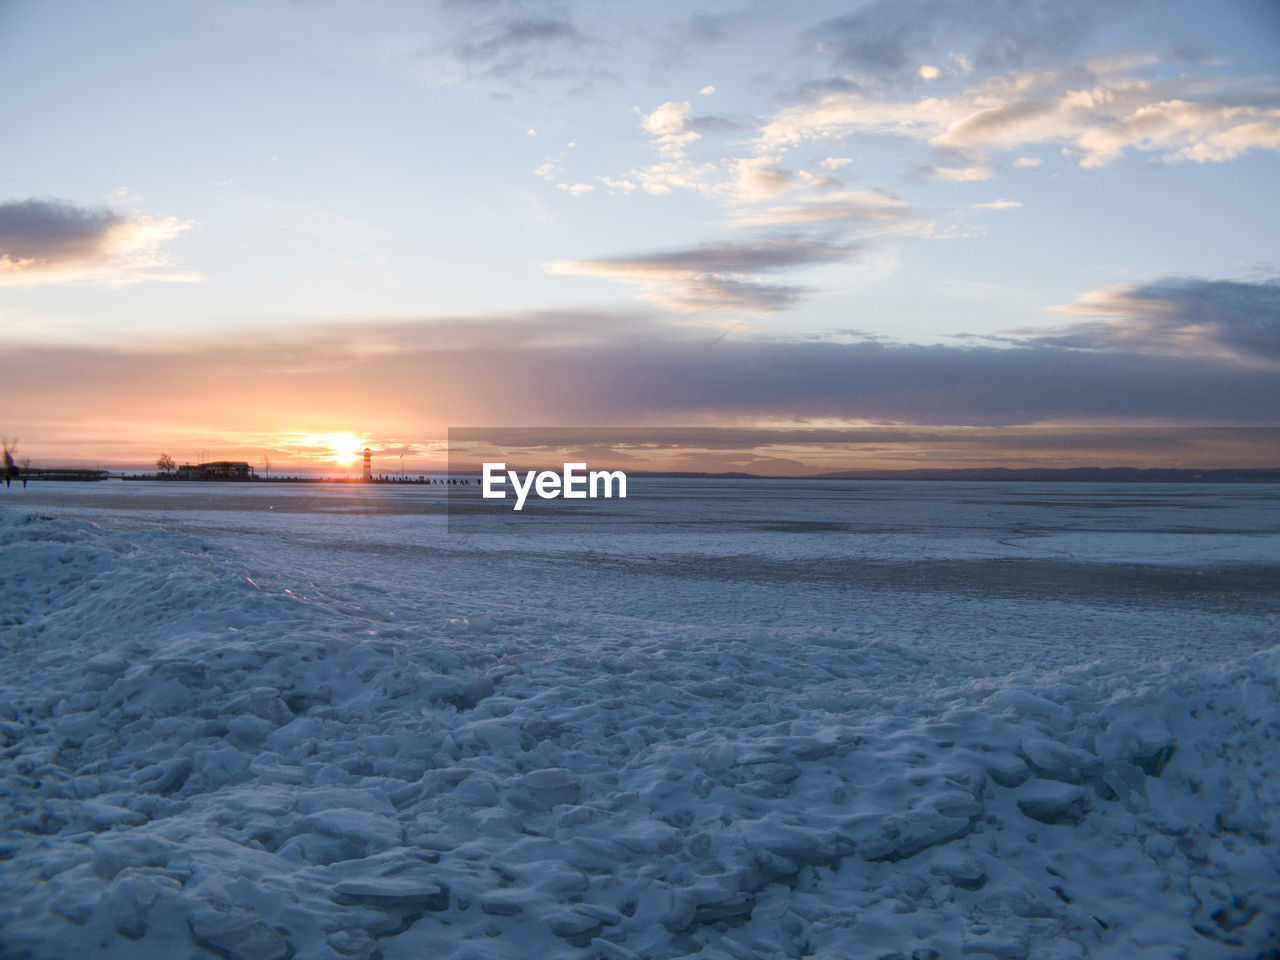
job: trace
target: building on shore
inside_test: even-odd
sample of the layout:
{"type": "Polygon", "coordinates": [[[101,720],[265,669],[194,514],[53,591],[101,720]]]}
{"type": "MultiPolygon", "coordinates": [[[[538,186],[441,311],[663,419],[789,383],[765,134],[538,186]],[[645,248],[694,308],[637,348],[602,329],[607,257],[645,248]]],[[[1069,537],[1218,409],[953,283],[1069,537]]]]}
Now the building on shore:
{"type": "Polygon", "coordinates": [[[241,461],[217,461],[198,464],[183,464],[177,468],[177,480],[248,480],[255,479],[255,471],[251,464],[241,461]]]}

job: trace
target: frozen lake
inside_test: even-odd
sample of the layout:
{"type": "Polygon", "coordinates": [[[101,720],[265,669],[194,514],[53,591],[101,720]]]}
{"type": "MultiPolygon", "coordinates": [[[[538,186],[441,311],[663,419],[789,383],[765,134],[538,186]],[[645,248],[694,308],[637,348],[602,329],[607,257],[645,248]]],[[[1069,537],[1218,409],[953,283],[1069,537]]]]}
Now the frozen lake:
{"type": "Polygon", "coordinates": [[[44,483],[0,493],[2,799],[0,956],[443,957],[1253,957],[1274,945],[1278,930],[1280,491],[1273,485],[1191,485],[632,480],[629,500],[597,503],[568,522],[510,518],[512,535],[449,529],[443,488],[411,485],[44,483]]]}

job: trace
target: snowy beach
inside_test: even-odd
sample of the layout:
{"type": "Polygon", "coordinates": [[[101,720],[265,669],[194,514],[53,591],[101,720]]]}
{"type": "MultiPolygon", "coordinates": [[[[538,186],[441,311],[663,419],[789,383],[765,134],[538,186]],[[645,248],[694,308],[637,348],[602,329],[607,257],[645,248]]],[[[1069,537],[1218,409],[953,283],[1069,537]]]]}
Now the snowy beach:
{"type": "Polygon", "coordinates": [[[1274,956],[1280,933],[1280,499],[1275,486],[651,480],[667,510],[643,533],[550,532],[526,537],[450,532],[439,487],[37,482],[0,500],[0,959],[21,958],[677,958],[1250,958],[1274,956]],[[728,520],[698,525],[712,503],[728,520]]]}

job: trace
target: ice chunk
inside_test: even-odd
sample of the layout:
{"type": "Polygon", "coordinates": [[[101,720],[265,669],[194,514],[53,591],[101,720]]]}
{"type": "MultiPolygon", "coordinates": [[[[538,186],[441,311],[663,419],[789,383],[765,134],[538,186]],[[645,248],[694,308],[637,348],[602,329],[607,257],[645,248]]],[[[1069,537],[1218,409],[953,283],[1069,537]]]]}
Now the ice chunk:
{"type": "Polygon", "coordinates": [[[1026,816],[1043,823],[1052,825],[1061,824],[1077,825],[1085,818],[1085,792],[1082,787],[1058,781],[1034,781],[1023,788],[1018,797],[1018,807],[1026,816]]]}
{"type": "Polygon", "coordinates": [[[604,960],[641,960],[640,955],[623,946],[604,939],[597,938],[590,941],[590,945],[604,960]]]}
{"type": "Polygon", "coordinates": [[[102,652],[88,658],[84,663],[84,669],[90,672],[110,676],[116,676],[125,672],[129,663],[122,657],[111,652],[102,652]]]}
{"type": "Polygon", "coordinates": [[[526,897],[518,892],[510,891],[488,893],[480,899],[480,907],[484,913],[497,916],[515,916],[524,910],[526,897]]]}
{"type": "Polygon", "coordinates": [[[300,819],[300,826],[340,839],[349,839],[357,841],[373,849],[387,849],[402,843],[402,832],[398,824],[377,813],[345,807],[320,810],[300,819]]]}
{"type": "Polygon", "coordinates": [[[198,902],[189,909],[188,920],[192,934],[198,944],[213,950],[221,955],[234,957],[238,960],[278,960],[290,954],[289,944],[279,932],[266,926],[256,915],[238,907],[198,902]]]}
{"type": "Polygon", "coordinates": [[[525,776],[525,784],[532,790],[554,791],[577,786],[578,780],[570,771],[563,767],[552,767],[532,771],[525,776]]]}
{"type": "Polygon", "coordinates": [[[1047,738],[1030,737],[1022,739],[1021,752],[1039,775],[1073,784],[1083,783],[1088,774],[1096,773],[1101,764],[1097,757],[1086,752],[1047,738]]]}
{"type": "Polygon", "coordinates": [[[978,890],[987,882],[987,873],[985,867],[975,858],[964,853],[941,848],[934,856],[930,868],[931,873],[966,890],[978,890]]]}
{"type": "Polygon", "coordinates": [[[270,721],[253,714],[244,714],[230,718],[227,722],[228,729],[231,736],[242,743],[249,744],[256,744],[264,740],[275,727],[270,721]]]}
{"type": "Polygon", "coordinates": [[[1011,753],[992,753],[984,756],[984,763],[987,773],[995,783],[1001,786],[1010,788],[1019,786],[1029,778],[1031,773],[1029,766],[1023,759],[1011,753]]]}
{"type": "Polygon", "coordinates": [[[105,830],[117,825],[138,826],[148,821],[145,815],[134,810],[97,799],[88,799],[80,802],[77,808],[78,813],[96,830],[105,830]]]}
{"type": "Polygon", "coordinates": [[[176,896],[180,890],[180,884],[173,878],[152,872],[144,873],[131,868],[122,872],[116,879],[103,899],[103,904],[118,933],[130,940],[138,940],[145,936],[148,930],[147,918],[150,911],[162,894],[176,896]]]}
{"type": "Polygon", "coordinates": [[[326,810],[342,808],[378,813],[388,816],[394,816],[395,809],[381,789],[360,789],[329,787],[309,789],[298,794],[297,802],[299,813],[311,814],[326,810]]]}
{"type": "Polygon", "coordinates": [[[389,907],[413,907],[436,912],[448,909],[449,887],[442,883],[424,878],[394,877],[373,877],[369,878],[354,878],[341,881],[334,888],[335,895],[343,902],[364,904],[382,908],[389,907]]]}
{"type": "Polygon", "coordinates": [[[677,850],[680,844],[679,831],[665,823],[653,820],[644,820],[610,831],[610,839],[635,853],[642,854],[660,854],[671,853],[677,850]]]}

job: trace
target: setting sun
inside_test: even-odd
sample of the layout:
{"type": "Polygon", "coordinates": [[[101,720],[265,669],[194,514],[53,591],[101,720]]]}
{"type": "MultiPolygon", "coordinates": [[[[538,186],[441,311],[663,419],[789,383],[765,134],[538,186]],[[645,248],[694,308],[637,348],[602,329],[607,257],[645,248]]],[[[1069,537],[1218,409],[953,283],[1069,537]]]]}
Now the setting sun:
{"type": "Polygon", "coordinates": [[[362,456],[363,450],[371,441],[361,438],[350,432],[296,435],[280,443],[279,447],[288,451],[299,458],[319,462],[331,462],[343,466],[351,466],[362,456]]]}

